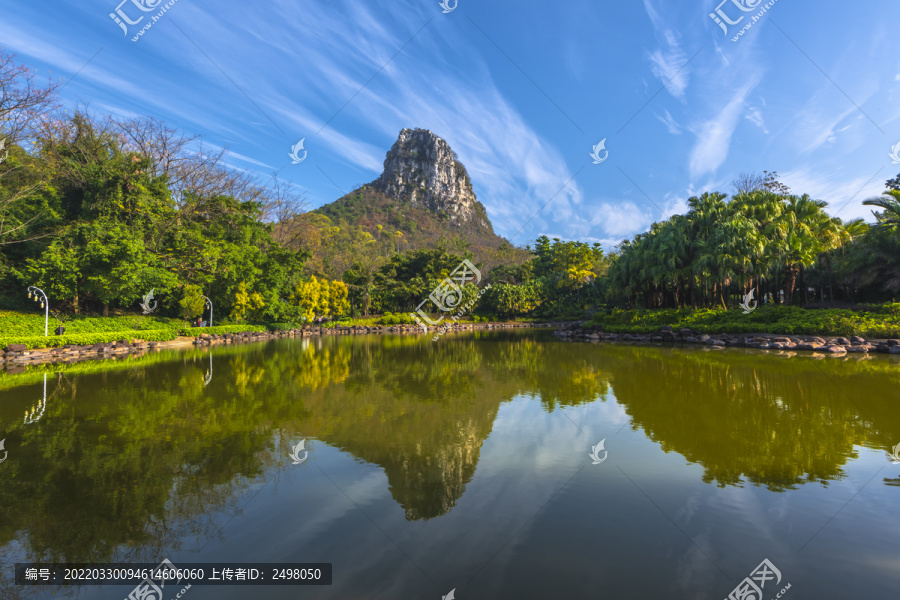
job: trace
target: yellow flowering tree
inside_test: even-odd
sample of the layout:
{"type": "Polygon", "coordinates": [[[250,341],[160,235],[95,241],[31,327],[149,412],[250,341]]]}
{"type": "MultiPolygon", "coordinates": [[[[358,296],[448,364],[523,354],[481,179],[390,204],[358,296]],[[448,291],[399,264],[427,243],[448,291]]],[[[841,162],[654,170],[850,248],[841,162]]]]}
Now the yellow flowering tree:
{"type": "Polygon", "coordinates": [[[350,310],[349,295],[349,291],[347,286],[344,282],[338,281],[331,281],[329,287],[329,312],[331,317],[340,317],[348,314],[350,310]]]}
{"type": "Polygon", "coordinates": [[[291,303],[299,309],[299,316],[307,322],[311,322],[321,317],[337,317],[349,313],[348,287],[342,282],[338,281],[319,280],[314,276],[307,280],[300,282],[295,288],[294,292],[289,299],[291,303]]]}
{"type": "Polygon", "coordinates": [[[263,298],[258,292],[249,293],[245,282],[241,282],[238,287],[230,315],[230,319],[236,323],[242,323],[246,321],[248,317],[254,320],[260,320],[260,311],[265,305],[263,298]]]}

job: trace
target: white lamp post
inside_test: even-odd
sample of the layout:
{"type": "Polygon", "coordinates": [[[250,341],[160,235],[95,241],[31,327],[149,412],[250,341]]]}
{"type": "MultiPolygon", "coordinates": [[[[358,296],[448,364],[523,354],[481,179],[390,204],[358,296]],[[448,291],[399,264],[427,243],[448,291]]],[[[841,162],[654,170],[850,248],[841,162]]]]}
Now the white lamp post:
{"type": "Polygon", "coordinates": [[[45,372],[43,379],[44,390],[43,395],[43,399],[39,405],[40,412],[38,412],[38,406],[25,413],[24,424],[33,424],[40,420],[44,413],[46,407],[47,397],[47,375],[45,372]]]}
{"type": "Polygon", "coordinates": [[[209,308],[210,312],[209,327],[212,327],[213,323],[213,305],[211,301],[208,297],[204,296],[200,296],[205,299],[206,303],[205,308],[209,308]]]}
{"type": "Polygon", "coordinates": [[[40,289],[31,285],[28,289],[28,297],[32,299],[32,293],[35,301],[39,301],[38,292],[43,299],[41,302],[41,307],[45,309],[45,337],[48,336],[48,327],[49,307],[49,303],[47,298],[44,292],[40,289]]]}

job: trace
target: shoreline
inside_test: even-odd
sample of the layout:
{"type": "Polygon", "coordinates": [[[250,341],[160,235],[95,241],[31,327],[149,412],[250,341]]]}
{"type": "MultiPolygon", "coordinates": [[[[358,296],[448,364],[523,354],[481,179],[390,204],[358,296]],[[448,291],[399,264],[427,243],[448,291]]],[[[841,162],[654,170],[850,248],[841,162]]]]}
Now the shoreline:
{"type": "MultiPolygon", "coordinates": [[[[900,339],[867,339],[855,337],[757,333],[741,334],[705,334],[685,328],[676,331],[668,325],[652,333],[607,333],[598,326],[585,328],[582,323],[560,322],[494,322],[489,323],[456,323],[450,331],[494,330],[521,328],[555,328],[553,335],[563,341],[602,342],[697,345],[711,349],[740,348],[776,351],[805,352],[836,356],[881,354],[900,355],[900,339]]],[[[204,346],[251,343],[277,339],[350,335],[433,335],[438,328],[430,327],[426,333],[417,325],[305,327],[297,329],[263,332],[254,331],[222,334],[199,333],[195,336],[180,336],[170,341],[150,342],[136,339],[94,344],[30,349],[14,344],[0,350],[0,368],[4,368],[6,374],[21,373],[28,365],[64,364],[142,356],[148,353],[188,346],[200,347],[204,346]]]]}
{"type": "Polygon", "coordinates": [[[579,324],[560,327],[553,334],[564,341],[610,342],[664,343],[702,345],[714,349],[721,349],[729,347],[781,351],[806,352],[842,356],[849,354],[883,354],[900,355],[900,339],[867,339],[857,336],[853,337],[758,333],[724,334],[706,334],[683,328],[676,331],[670,326],[665,326],[652,333],[605,333],[599,325],[586,328],[579,324]]]}
{"type": "MultiPolygon", "coordinates": [[[[143,355],[147,353],[187,346],[204,346],[258,342],[282,338],[388,334],[401,335],[431,335],[436,328],[430,328],[426,334],[419,325],[368,326],[305,327],[297,329],[269,332],[248,331],[239,333],[216,334],[199,333],[195,336],[180,336],[171,341],[151,342],[136,339],[85,345],[71,345],[34,349],[27,349],[23,344],[12,344],[0,350],[0,367],[4,367],[7,374],[22,373],[28,365],[57,364],[69,364],[87,361],[106,360],[143,355]]],[[[540,323],[495,322],[491,323],[458,323],[450,330],[486,330],[517,328],[556,327],[559,323],[540,323]]]]}

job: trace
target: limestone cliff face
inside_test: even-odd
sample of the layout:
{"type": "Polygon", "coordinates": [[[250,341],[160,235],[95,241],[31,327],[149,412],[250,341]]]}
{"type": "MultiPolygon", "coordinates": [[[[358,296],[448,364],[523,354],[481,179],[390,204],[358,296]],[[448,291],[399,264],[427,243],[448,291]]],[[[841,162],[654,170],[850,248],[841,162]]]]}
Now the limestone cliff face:
{"type": "Polygon", "coordinates": [[[384,160],[384,172],[371,186],[376,190],[396,199],[446,214],[450,221],[457,224],[470,223],[493,231],[484,208],[477,200],[465,168],[459,161],[447,142],[430,131],[422,129],[403,129],[384,160]]]}

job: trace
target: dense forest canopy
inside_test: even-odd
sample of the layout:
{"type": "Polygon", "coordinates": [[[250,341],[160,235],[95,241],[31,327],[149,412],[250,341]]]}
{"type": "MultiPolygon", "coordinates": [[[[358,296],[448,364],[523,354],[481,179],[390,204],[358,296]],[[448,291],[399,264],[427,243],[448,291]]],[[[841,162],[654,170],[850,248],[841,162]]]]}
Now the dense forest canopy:
{"type": "Polygon", "coordinates": [[[332,204],[311,212],[293,185],[276,179],[263,180],[226,166],[224,149],[216,149],[156,119],[99,116],[85,109],[61,112],[53,81],[43,85],[11,56],[0,54],[0,286],[5,308],[24,308],[26,286],[41,286],[58,312],[136,312],[139,300],[152,288],[165,316],[194,319],[203,313],[206,296],[214,303],[222,322],[308,322],[316,319],[411,311],[465,258],[474,261],[491,287],[481,298],[475,311],[499,317],[583,315],[610,307],[733,307],[736,299],[753,289],[758,299],[779,304],[814,304],[828,302],[883,302],[900,297],[900,176],[887,182],[884,196],[864,201],[874,209],[875,225],[829,216],[824,202],[791,192],[774,173],[740,175],[731,196],[713,191],[688,199],[688,213],[675,215],[605,253],[599,245],[541,237],[526,247],[516,247],[490,233],[475,234],[422,207],[403,207],[363,186],[332,204]]]}

